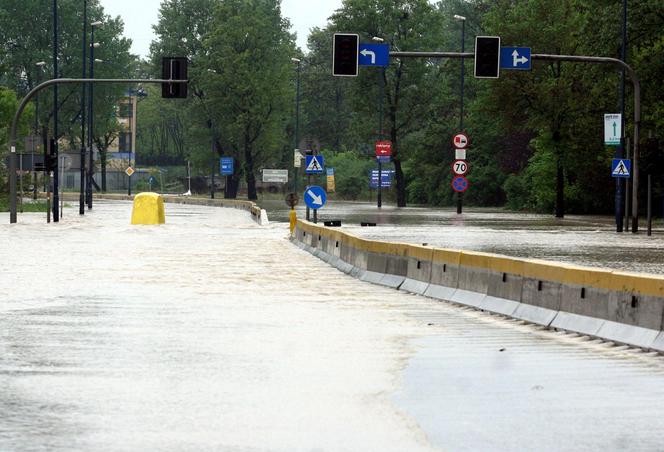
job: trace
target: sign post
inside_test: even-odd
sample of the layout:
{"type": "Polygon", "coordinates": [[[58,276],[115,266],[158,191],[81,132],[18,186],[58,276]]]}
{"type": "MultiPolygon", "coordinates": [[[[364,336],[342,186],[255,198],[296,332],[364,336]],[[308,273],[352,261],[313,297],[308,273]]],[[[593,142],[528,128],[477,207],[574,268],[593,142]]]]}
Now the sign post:
{"type": "Polygon", "coordinates": [[[305,204],[314,211],[314,223],[317,223],[317,210],[322,207],[326,204],[327,196],[325,191],[322,187],[314,185],[310,185],[306,190],[304,194],[305,204]]]}

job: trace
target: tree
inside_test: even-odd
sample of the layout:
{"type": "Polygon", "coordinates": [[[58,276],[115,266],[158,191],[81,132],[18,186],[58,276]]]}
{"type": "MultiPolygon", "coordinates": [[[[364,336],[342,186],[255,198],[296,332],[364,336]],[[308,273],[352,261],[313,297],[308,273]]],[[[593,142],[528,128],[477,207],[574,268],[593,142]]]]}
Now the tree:
{"type": "Polygon", "coordinates": [[[243,170],[248,189],[248,199],[257,199],[256,174],[260,160],[266,156],[265,151],[282,152],[283,132],[289,120],[289,102],[292,98],[292,86],[290,82],[292,71],[290,57],[295,54],[294,37],[289,33],[290,23],[282,17],[278,0],[225,0],[215,9],[214,22],[211,32],[204,41],[208,66],[212,71],[211,76],[202,82],[202,89],[207,93],[212,106],[213,120],[222,130],[222,139],[231,147],[241,152],[243,170]]]}
{"type": "MultiPolygon", "coordinates": [[[[440,81],[440,73],[434,64],[424,59],[396,59],[385,71],[369,70],[363,71],[353,85],[354,107],[365,115],[375,114],[377,107],[376,102],[379,79],[383,77],[387,135],[392,142],[392,159],[394,163],[398,206],[406,206],[406,181],[402,164],[409,157],[408,136],[422,130],[426,120],[432,112],[431,94],[440,81]]],[[[382,38],[394,50],[436,50],[441,43],[441,19],[436,9],[426,0],[345,0],[341,8],[331,17],[330,32],[351,30],[359,33],[366,40],[376,36],[382,38]]],[[[377,136],[365,132],[365,140],[369,141],[377,136]]]]}

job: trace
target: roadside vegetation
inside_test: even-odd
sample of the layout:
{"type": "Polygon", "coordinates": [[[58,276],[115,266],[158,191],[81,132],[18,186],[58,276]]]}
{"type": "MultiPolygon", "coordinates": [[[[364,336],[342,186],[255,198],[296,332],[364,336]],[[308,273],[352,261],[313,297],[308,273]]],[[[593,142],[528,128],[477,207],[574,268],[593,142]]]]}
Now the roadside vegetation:
{"type": "MultiPolygon", "coordinates": [[[[382,138],[393,141],[394,184],[388,199],[400,205],[454,206],[456,198],[450,186],[454,151],[450,137],[460,129],[460,60],[393,59],[386,70],[362,67],[358,78],[334,78],[331,74],[331,35],[338,31],[360,33],[362,43],[378,36],[396,51],[461,51],[461,24],[454,16],[465,16],[465,51],[472,52],[476,35],[498,35],[503,45],[531,47],[533,53],[620,57],[622,0],[440,0],[346,0],[324,27],[311,29],[307,49],[299,49],[278,0],[163,0],[149,59],[143,62],[130,55],[120,20],[107,17],[96,0],[90,0],[94,16],[113,25],[100,28],[100,57],[114,63],[96,67],[96,76],[159,76],[163,56],[186,56],[190,61],[189,99],[161,99],[159,86],[147,86],[138,108],[137,158],[139,167],[184,166],[190,161],[195,175],[209,175],[221,156],[236,158],[235,171],[225,195],[234,198],[242,186],[251,200],[258,196],[257,182],[263,168],[287,168],[292,171],[293,149],[317,148],[335,172],[338,199],[371,199],[368,173],[374,166],[373,145],[380,137],[378,111],[381,100],[384,107],[382,138]],[[296,79],[299,72],[301,87],[298,144],[295,139],[296,79]],[[385,85],[384,97],[378,98],[381,77],[385,85]]],[[[472,139],[468,155],[470,188],[463,199],[466,204],[553,213],[613,213],[615,182],[609,171],[615,148],[603,145],[603,114],[619,112],[620,73],[610,67],[583,64],[534,62],[532,71],[502,71],[499,80],[474,80],[472,58],[465,62],[464,129],[472,139]]],[[[652,176],[656,212],[661,209],[664,186],[664,96],[660,95],[664,72],[664,19],[660,0],[629,2],[628,61],[642,80],[641,181],[652,176]]],[[[14,97],[22,97],[39,76],[50,77],[48,63],[43,74],[38,74],[35,61],[50,61],[50,10],[41,11],[38,0],[0,0],[0,81],[14,97]],[[26,32],[23,23],[35,23],[26,32]]],[[[63,76],[80,74],[80,1],[59,0],[63,22],[63,76]]],[[[95,90],[95,142],[103,149],[115,138],[114,106],[122,90],[95,90]]],[[[62,132],[75,146],[80,90],[63,89],[62,132]]],[[[14,103],[0,101],[2,153],[6,153],[6,120],[14,103]]],[[[628,80],[626,92],[626,135],[632,137],[633,93],[628,80]]],[[[45,98],[41,124],[50,119],[50,100],[45,98]]],[[[27,134],[35,114],[27,115],[21,133],[27,134]]],[[[302,173],[297,187],[303,188],[306,180],[302,173]]],[[[645,199],[645,181],[639,194],[645,199]]],[[[324,175],[316,181],[324,186],[324,175]]]]}

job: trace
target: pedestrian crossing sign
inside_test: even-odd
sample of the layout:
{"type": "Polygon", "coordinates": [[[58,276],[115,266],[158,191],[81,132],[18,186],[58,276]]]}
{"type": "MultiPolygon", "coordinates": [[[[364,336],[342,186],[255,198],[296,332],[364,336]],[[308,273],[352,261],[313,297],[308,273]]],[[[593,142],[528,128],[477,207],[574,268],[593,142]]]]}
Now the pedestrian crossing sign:
{"type": "Polygon", "coordinates": [[[306,155],[306,161],[305,172],[309,174],[316,174],[323,173],[324,167],[324,160],[323,156],[319,155],[306,155]]]}
{"type": "Polygon", "coordinates": [[[629,178],[631,173],[631,160],[627,159],[613,159],[612,164],[612,177],[618,177],[629,178]]]}

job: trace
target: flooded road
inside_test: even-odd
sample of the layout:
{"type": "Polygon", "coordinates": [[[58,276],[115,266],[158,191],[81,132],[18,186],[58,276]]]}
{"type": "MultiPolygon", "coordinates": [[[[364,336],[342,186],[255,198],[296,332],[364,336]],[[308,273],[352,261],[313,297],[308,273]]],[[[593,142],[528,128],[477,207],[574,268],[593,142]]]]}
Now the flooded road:
{"type": "MultiPolygon", "coordinates": [[[[568,216],[562,220],[549,215],[505,212],[501,210],[467,207],[464,213],[458,216],[454,209],[436,209],[411,207],[400,209],[387,205],[379,211],[374,204],[332,201],[319,211],[319,222],[329,219],[342,219],[344,229],[352,234],[376,240],[421,244],[426,243],[431,246],[494,253],[516,257],[533,258],[570,263],[586,266],[611,268],[625,271],[664,274],[664,230],[661,219],[654,222],[652,237],[645,236],[645,220],[641,219],[640,227],[642,232],[636,235],[626,232],[620,234],[615,232],[614,218],[594,216],[568,216]],[[375,222],[377,227],[361,227],[360,222],[375,222]]],[[[283,219],[285,210],[284,204],[270,203],[265,206],[273,219],[283,219]]],[[[305,218],[303,210],[298,212],[298,217],[305,218]]]]}
{"type": "Polygon", "coordinates": [[[20,225],[9,226],[6,213],[0,216],[0,451],[123,451],[152,450],[297,451],[542,450],[663,449],[664,408],[664,358],[539,329],[362,282],[349,277],[289,243],[284,223],[260,228],[241,210],[166,204],[166,226],[129,226],[130,203],[101,201],[82,219],[70,208],[63,223],[44,225],[43,215],[20,215],[20,225]]]}

